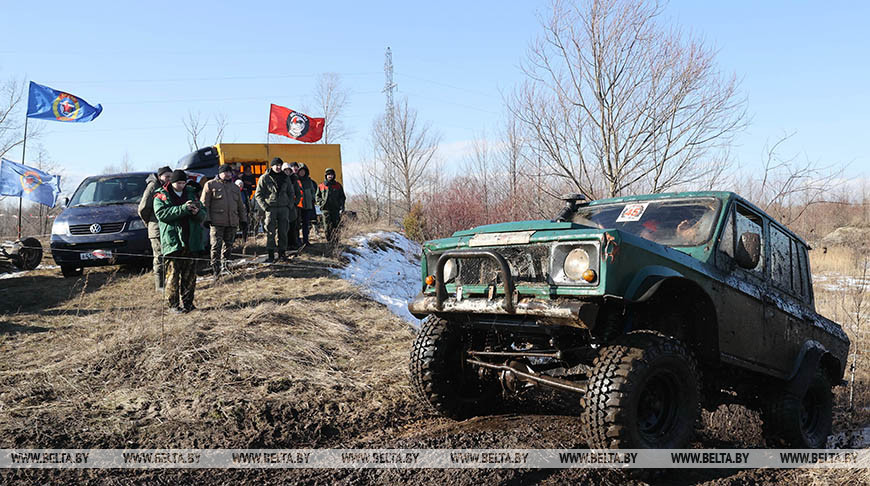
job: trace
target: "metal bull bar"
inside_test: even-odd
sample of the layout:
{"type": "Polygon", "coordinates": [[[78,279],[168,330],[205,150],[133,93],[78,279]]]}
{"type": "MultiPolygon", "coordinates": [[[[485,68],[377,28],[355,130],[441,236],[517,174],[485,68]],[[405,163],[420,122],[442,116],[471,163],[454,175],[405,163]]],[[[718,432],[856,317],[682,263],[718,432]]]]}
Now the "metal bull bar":
{"type": "Polygon", "coordinates": [[[503,256],[492,250],[480,249],[482,250],[453,250],[447,251],[441,254],[436,264],[436,291],[437,307],[440,311],[448,295],[444,278],[444,267],[448,259],[454,258],[456,259],[489,258],[496,261],[500,268],[500,273],[504,288],[504,296],[503,307],[506,312],[513,313],[515,309],[514,308],[513,298],[515,287],[510,270],[509,264],[503,256]]]}

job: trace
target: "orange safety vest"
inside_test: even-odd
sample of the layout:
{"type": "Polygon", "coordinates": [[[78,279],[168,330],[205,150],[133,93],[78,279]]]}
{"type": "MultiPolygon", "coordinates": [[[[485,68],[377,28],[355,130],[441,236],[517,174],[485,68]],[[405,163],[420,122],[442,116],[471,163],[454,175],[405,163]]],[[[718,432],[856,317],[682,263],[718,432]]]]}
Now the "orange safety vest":
{"type": "Polygon", "coordinates": [[[298,205],[297,203],[297,207],[302,208],[303,208],[304,194],[303,186],[302,185],[301,180],[297,180],[297,184],[299,185],[300,191],[300,199],[298,205]]]}

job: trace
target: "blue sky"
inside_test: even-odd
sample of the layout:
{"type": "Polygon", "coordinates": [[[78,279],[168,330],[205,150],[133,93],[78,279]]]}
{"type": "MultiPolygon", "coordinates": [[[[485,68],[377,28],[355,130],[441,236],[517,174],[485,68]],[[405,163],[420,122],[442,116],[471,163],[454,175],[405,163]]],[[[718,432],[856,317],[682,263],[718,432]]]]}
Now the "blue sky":
{"type": "MultiPolygon", "coordinates": [[[[316,76],[323,72],[338,72],[352,92],[345,122],[355,132],[341,143],[344,164],[350,178],[353,166],[368,155],[371,122],[384,108],[384,48],[392,47],[399,98],[404,97],[442,136],[442,157],[448,167],[457,167],[471,138],[498,126],[503,115],[501,94],[523,78],[517,66],[529,43],[541,30],[536,15],[547,8],[547,2],[484,1],[398,2],[150,2],[146,4],[122,2],[27,2],[2,0],[4,42],[0,46],[0,79],[24,78],[75,94],[104,107],[104,113],[93,123],[69,124],[40,121],[45,131],[41,141],[52,158],[62,164],[70,184],[109,165],[118,164],[126,152],[136,168],[149,169],[174,162],[189,151],[181,119],[191,110],[207,116],[222,112],[229,118],[224,142],[256,142],[264,140],[270,102],[297,109],[310,104],[316,76]]],[[[783,149],[787,155],[797,154],[826,163],[851,163],[849,175],[864,178],[870,163],[864,144],[870,101],[868,91],[870,43],[863,34],[870,9],[866,3],[828,2],[701,2],[673,1],[665,9],[663,20],[701,37],[718,49],[718,66],[723,72],[737,74],[747,97],[751,124],[739,137],[731,155],[747,168],[759,164],[766,144],[789,132],[795,134],[783,149]]],[[[20,150],[6,155],[18,161],[20,150]]]]}

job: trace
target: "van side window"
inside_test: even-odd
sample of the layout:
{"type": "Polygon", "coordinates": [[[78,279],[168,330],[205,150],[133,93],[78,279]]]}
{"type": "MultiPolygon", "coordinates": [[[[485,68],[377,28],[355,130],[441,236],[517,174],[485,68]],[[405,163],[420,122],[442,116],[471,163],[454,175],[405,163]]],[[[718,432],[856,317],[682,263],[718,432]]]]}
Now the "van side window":
{"type": "Polygon", "coordinates": [[[766,253],[762,227],[762,221],[760,217],[749,210],[738,204],[736,207],[735,220],[736,224],[735,241],[735,246],[743,233],[754,233],[760,235],[761,239],[761,254],[758,263],[755,268],[748,271],[760,276],[763,275],[764,263],[766,253]]]}

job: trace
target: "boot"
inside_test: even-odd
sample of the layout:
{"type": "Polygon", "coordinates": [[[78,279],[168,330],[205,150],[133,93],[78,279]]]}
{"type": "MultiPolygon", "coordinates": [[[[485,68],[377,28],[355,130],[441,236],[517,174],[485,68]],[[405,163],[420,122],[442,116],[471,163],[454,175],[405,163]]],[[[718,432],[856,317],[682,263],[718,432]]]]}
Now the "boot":
{"type": "Polygon", "coordinates": [[[266,261],[266,263],[273,263],[275,260],[275,253],[273,250],[269,250],[268,253],[268,257],[266,261]]]}
{"type": "Polygon", "coordinates": [[[284,260],[286,258],[285,255],[284,251],[279,251],[278,254],[278,259],[280,260],[284,260]]]}
{"type": "Polygon", "coordinates": [[[221,269],[221,264],[219,263],[215,263],[212,268],[214,279],[218,279],[220,277],[221,269]]]}
{"type": "Polygon", "coordinates": [[[162,292],[164,289],[164,278],[162,270],[158,270],[154,272],[155,280],[155,290],[158,292],[162,292]]]}

